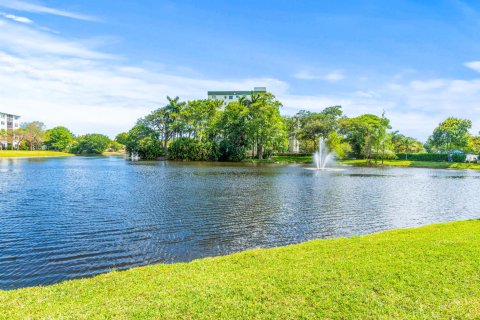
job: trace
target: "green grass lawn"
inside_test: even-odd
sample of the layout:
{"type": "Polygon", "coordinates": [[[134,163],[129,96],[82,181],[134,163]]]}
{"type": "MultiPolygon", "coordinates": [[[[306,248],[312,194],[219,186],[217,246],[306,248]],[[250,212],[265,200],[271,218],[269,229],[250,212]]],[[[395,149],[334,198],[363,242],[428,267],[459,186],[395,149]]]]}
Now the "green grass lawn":
{"type": "Polygon", "coordinates": [[[62,152],[50,151],[25,151],[5,150],[1,150],[0,153],[0,158],[26,157],[58,157],[69,156],[73,156],[73,154],[66,153],[62,152]]]}
{"type": "MultiPolygon", "coordinates": [[[[480,170],[480,164],[468,163],[437,162],[427,161],[396,160],[384,160],[384,166],[416,167],[436,168],[445,169],[473,169],[480,170]]],[[[297,156],[291,155],[289,156],[274,156],[269,159],[257,160],[259,159],[251,159],[245,160],[246,162],[263,163],[313,163],[313,157],[301,155],[297,156]]],[[[338,163],[356,166],[367,166],[367,161],[363,159],[359,160],[340,160],[338,163]]],[[[381,159],[376,165],[373,160],[369,166],[381,166],[381,159]]]]}
{"type": "Polygon", "coordinates": [[[277,319],[324,318],[347,319],[466,319],[480,317],[480,221],[464,221],[428,226],[416,229],[395,230],[361,237],[313,241],[274,249],[258,249],[227,256],[197,260],[190,263],[148,266],[121,272],[113,272],[88,279],[74,280],[51,286],[29,288],[12,291],[0,291],[0,317],[7,319],[58,319],[128,319],[154,318],[159,319],[197,319],[201,318],[246,319],[256,318],[277,319]]]}
{"type": "MultiPolygon", "coordinates": [[[[400,160],[385,160],[384,163],[385,166],[415,167],[441,168],[446,169],[473,169],[480,170],[480,164],[472,163],[462,163],[444,162],[422,161],[400,160]]],[[[340,161],[340,163],[352,165],[357,166],[366,166],[368,161],[361,159],[363,160],[346,160],[340,161]]],[[[376,165],[373,160],[371,163],[372,166],[381,165],[381,160],[376,165]]]]}

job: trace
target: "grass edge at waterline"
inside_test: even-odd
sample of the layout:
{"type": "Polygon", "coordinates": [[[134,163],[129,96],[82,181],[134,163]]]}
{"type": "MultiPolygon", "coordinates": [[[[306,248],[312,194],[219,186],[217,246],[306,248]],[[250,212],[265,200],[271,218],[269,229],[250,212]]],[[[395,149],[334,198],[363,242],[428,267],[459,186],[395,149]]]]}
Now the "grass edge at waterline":
{"type": "Polygon", "coordinates": [[[140,318],[379,318],[475,318],[480,311],[480,220],[466,221],[438,224],[412,229],[393,230],[360,237],[320,240],[270,249],[256,249],[230,255],[196,260],[189,263],[147,266],[119,272],[113,272],[86,279],[73,280],[51,286],[26,288],[12,291],[0,291],[0,315],[8,319],[23,318],[113,318],[117,319],[140,318]]]}
{"type": "MultiPolygon", "coordinates": [[[[337,160],[338,164],[362,167],[403,167],[426,168],[451,169],[465,169],[480,170],[480,163],[471,163],[449,162],[422,161],[404,160],[384,160],[383,166],[381,159],[376,162],[373,159],[369,165],[366,159],[348,159],[346,160],[337,160]]],[[[264,159],[260,160],[256,159],[248,159],[243,162],[264,163],[290,163],[309,164],[313,164],[313,156],[297,155],[290,155],[286,156],[273,156],[269,159],[264,159]]]]}
{"type": "MultiPolygon", "coordinates": [[[[480,170],[480,163],[449,162],[422,161],[406,160],[384,160],[383,166],[402,167],[407,167],[441,169],[463,169],[480,170]]],[[[383,161],[379,160],[375,163],[373,159],[369,165],[365,159],[358,160],[343,160],[339,161],[339,163],[348,165],[364,167],[377,167],[382,166],[382,162],[383,161]]]]}
{"type": "Polygon", "coordinates": [[[74,156],[74,154],[62,152],[54,151],[26,151],[6,150],[0,150],[0,158],[27,158],[48,157],[63,157],[74,156]]]}

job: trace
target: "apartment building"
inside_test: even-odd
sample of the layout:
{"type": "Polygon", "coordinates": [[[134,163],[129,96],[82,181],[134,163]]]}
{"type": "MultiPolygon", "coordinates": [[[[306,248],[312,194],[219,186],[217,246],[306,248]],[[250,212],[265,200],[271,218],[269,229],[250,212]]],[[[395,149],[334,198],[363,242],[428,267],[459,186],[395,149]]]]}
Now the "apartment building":
{"type": "MultiPolygon", "coordinates": [[[[0,112],[0,132],[3,130],[7,131],[12,131],[20,128],[20,116],[6,113],[0,112]]],[[[6,135],[0,135],[0,143],[4,146],[2,147],[7,147],[9,143],[13,145],[14,146],[16,146],[17,142],[14,136],[6,135]]]]}
{"type": "Polygon", "coordinates": [[[223,101],[223,106],[227,105],[231,102],[236,102],[238,101],[240,97],[244,97],[248,99],[250,99],[252,95],[256,94],[265,93],[266,93],[266,87],[256,87],[252,90],[248,91],[208,91],[208,99],[216,100],[220,100],[223,101]]]}

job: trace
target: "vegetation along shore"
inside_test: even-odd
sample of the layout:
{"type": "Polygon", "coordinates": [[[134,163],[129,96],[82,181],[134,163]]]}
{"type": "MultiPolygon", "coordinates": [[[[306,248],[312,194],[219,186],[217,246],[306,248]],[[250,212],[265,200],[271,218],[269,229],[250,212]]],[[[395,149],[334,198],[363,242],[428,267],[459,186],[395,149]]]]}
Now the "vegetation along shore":
{"type": "MultiPolygon", "coordinates": [[[[19,151],[24,150],[34,151],[39,150],[57,151],[76,154],[101,154],[105,152],[128,152],[132,159],[149,160],[164,159],[194,161],[242,161],[249,160],[263,162],[305,162],[307,158],[302,158],[300,154],[312,154],[318,149],[320,140],[325,141],[326,147],[341,160],[364,160],[368,164],[381,164],[400,165],[392,160],[407,160],[411,162],[402,162],[402,166],[463,167],[476,167],[463,165],[427,165],[422,162],[439,162],[454,163],[477,162],[480,151],[480,137],[469,132],[472,127],[471,120],[451,117],[441,122],[434,130],[425,143],[393,130],[386,115],[363,114],[355,117],[349,117],[344,114],[341,106],[329,106],[319,112],[302,111],[288,117],[281,114],[282,103],[266,91],[225,104],[220,100],[205,99],[201,100],[181,101],[179,97],[167,97],[168,103],[140,119],[128,132],[119,133],[113,140],[106,136],[98,133],[75,135],[67,128],[59,126],[47,130],[42,122],[36,121],[22,124],[20,128],[12,131],[0,130],[1,148],[19,151]],[[281,155],[288,153],[290,160],[281,155]]],[[[352,162],[358,165],[362,162],[352,162]]]]}
{"type": "Polygon", "coordinates": [[[208,258],[186,263],[147,266],[120,272],[116,271],[87,279],[74,280],[46,287],[35,287],[9,291],[0,291],[0,313],[5,319],[36,318],[70,318],[74,319],[101,318],[129,319],[134,318],[312,318],[403,318],[415,319],[436,318],[475,318],[480,312],[480,288],[478,284],[480,272],[480,220],[439,224],[413,229],[394,230],[360,237],[320,240],[271,249],[257,249],[222,257],[208,258]]]}
{"type": "MultiPolygon", "coordinates": [[[[369,162],[365,159],[344,159],[337,162],[340,165],[347,165],[363,167],[407,167],[426,168],[449,169],[465,169],[480,170],[480,164],[478,163],[452,162],[444,161],[429,161],[407,160],[384,160],[383,163],[379,161],[375,162],[373,161],[369,162]]],[[[284,163],[299,164],[311,164],[313,161],[313,156],[309,155],[280,155],[265,159],[246,159],[245,162],[260,163],[276,163],[280,164],[284,163]]]]}

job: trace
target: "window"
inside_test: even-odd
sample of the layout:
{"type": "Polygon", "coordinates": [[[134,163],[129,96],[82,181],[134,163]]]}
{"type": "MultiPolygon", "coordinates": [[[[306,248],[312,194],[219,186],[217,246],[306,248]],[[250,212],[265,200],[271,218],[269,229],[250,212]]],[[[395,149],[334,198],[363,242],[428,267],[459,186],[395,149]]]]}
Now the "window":
{"type": "Polygon", "coordinates": [[[2,120],[1,125],[5,125],[5,122],[3,121],[2,120]]]}
{"type": "Polygon", "coordinates": [[[213,94],[212,99],[216,99],[216,96],[214,95],[213,94]]]}
{"type": "Polygon", "coordinates": [[[232,100],[233,98],[233,96],[229,96],[229,99],[232,100]]]}
{"type": "Polygon", "coordinates": [[[224,99],[227,99],[227,96],[224,96],[224,99]]]}

